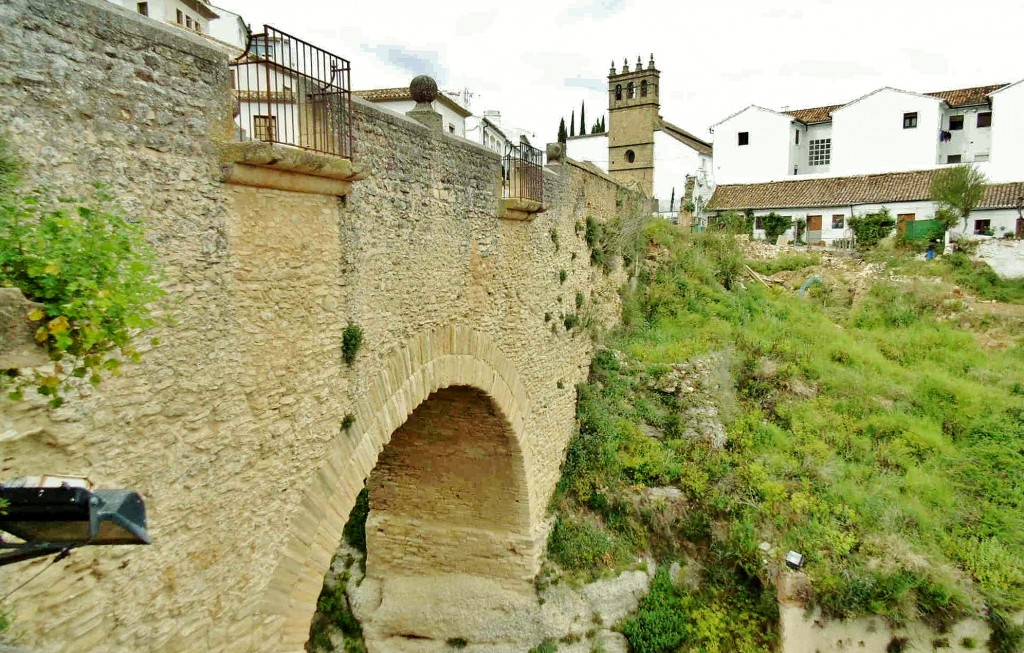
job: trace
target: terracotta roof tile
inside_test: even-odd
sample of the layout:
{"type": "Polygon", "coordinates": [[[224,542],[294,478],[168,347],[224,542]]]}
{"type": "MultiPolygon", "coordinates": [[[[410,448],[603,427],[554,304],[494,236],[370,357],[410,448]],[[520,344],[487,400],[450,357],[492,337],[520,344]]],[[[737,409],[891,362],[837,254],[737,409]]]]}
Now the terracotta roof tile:
{"type": "MultiPolygon", "coordinates": [[[[939,170],[924,170],[859,176],[790,180],[765,183],[718,185],[706,207],[711,210],[744,210],[827,207],[929,200],[932,176],[939,170]]],[[[1024,191],[1024,182],[989,185],[979,208],[1013,208],[1024,191]]]]}
{"type": "Polygon", "coordinates": [[[983,104],[987,102],[987,96],[993,92],[1009,85],[1004,83],[992,85],[960,89],[927,93],[927,95],[945,100],[951,106],[966,106],[983,104]]]}
{"type": "MultiPolygon", "coordinates": [[[[399,87],[395,88],[371,89],[354,91],[353,94],[364,99],[374,102],[401,101],[412,101],[412,96],[408,87],[399,87]]],[[[466,117],[472,115],[472,112],[463,107],[443,93],[438,93],[437,101],[447,106],[461,116],[466,117]]]]}
{"type": "Polygon", "coordinates": [[[840,104],[811,108],[783,112],[802,122],[807,123],[811,123],[826,122],[831,120],[831,112],[845,105],[840,104]]]}
{"type": "Polygon", "coordinates": [[[985,194],[978,208],[1018,208],[1024,205],[1024,182],[1010,182],[1012,183],[991,184],[987,186],[985,194]]]}

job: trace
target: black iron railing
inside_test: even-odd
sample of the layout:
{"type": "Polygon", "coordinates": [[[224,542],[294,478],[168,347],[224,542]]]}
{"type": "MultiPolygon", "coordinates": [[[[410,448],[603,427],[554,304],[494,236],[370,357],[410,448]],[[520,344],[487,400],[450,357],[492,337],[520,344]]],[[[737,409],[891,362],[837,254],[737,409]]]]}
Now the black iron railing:
{"type": "Polygon", "coordinates": [[[543,160],[541,151],[525,143],[508,145],[502,163],[503,187],[503,197],[527,199],[543,202],[543,160]]]}
{"type": "Polygon", "coordinates": [[[325,154],[352,158],[353,146],[350,76],[351,66],[349,61],[295,37],[265,25],[263,33],[251,34],[244,54],[230,64],[235,100],[236,137],[240,140],[255,140],[289,145],[325,154]]]}

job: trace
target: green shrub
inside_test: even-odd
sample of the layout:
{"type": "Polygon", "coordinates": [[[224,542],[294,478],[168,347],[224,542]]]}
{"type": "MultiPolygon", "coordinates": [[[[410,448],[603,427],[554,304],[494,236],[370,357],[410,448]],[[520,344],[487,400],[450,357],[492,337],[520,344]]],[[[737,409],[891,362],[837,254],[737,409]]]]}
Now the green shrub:
{"type": "Polygon", "coordinates": [[[868,250],[876,247],[879,241],[888,236],[892,228],[896,224],[889,211],[884,208],[878,212],[849,218],[848,223],[854,233],[858,249],[868,250]]]}
{"type": "Polygon", "coordinates": [[[556,253],[560,250],[559,235],[557,230],[553,226],[550,230],[550,238],[555,248],[556,253]]]}
{"type": "Polygon", "coordinates": [[[792,218],[788,216],[783,216],[775,212],[772,212],[764,216],[761,216],[761,222],[765,235],[766,240],[770,243],[775,243],[779,237],[784,233],[792,226],[793,222],[792,218]]]}
{"type": "Polygon", "coordinates": [[[446,644],[451,648],[456,649],[462,649],[468,647],[468,642],[465,638],[459,637],[454,638],[450,638],[446,640],[446,644]]]}
{"type": "Polygon", "coordinates": [[[558,517],[550,535],[548,545],[548,552],[551,559],[565,569],[572,572],[582,572],[585,577],[595,577],[606,571],[611,571],[629,563],[633,559],[627,546],[592,519],[582,516],[577,517],[558,517]]]}
{"type": "Polygon", "coordinates": [[[349,321],[343,331],[342,338],[342,356],[345,363],[350,366],[354,364],[363,339],[363,332],[361,327],[350,321],[349,321]]]}
{"type": "Polygon", "coordinates": [[[784,254],[773,259],[761,261],[747,261],[747,265],[761,274],[767,276],[771,276],[783,271],[795,271],[822,264],[820,254],[784,254]]]}
{"type": "Polygon", "coordinates": [[[564,284],[564,283],[568,278],[568,272],[564,269],[560,269],[558,275],[558,279],[560,284],[564,284]]]}
{"type": "Polygon", "coordinates": [[[364,487],[357,496],[355,504],[343,529],[343,537],[348,544],[366,555],[366,539],[365,524],[370,510],[368,488],[364,487]]]}
{"type": "Polygon", "coordinates": [[[0,286],[18,287],[27,298],[44,306],[27,316],[39,325],[35,336],[56,364],[52,373],[33,372],[30,379],[14,372],[0,376],[0,383],[11,387],[9,398],[21,399],[24,387],[34,385],[39,393],[49,397],[52,408],[60,405],[73,378],[85,379],[95,386],[106,375],[118,375],[123,359],[136,362],[141,358],[132,341],[142,332],[156,325],[153,309],[163,297],[155,252],[147,241],[141,221],[124,218],[113,206],[111,197],[98,190],[90,199],[54,200],[43,195],[18,193],[17,166],[4,145],[0,144],[0,286]]]}
{"type": "Polygon", "coordinates": [[[557,644],[552,640],[548,638],[543,640],[542,642],[535,647],[531,648],[528,653],[555,653],[558,649],[557,644]]]}
{"type": "Polygon", "coordinates": [[[687,620],[688,607],[677,590],[673,585],[666,569],[662,568],[657,573],[652,581],[649,592],[643,599],[634,615],[626,619],[621,630],[629,642],[631,651],[638,653],[675,653],[686,641],[688,631],[687,620]]]}

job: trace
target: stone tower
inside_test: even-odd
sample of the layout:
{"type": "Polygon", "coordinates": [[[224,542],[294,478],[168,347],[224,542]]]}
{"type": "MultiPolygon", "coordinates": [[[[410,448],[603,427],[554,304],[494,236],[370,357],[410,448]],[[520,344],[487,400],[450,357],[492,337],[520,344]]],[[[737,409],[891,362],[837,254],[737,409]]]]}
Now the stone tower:
{"type": "Polygon", "coordinates": [[[654,168],[654,133],[659,121],[659,86],[660,72],[655,67],[653,53],[645,69],[638,56],[635,69],[630,72],[628,61],[624,60],[622,70],[617,72],[613,61],[609,74],[609,123],[608,136],[609,172],[612,177],[624,183],[636,183],[648,197],[653,196],[654,168]]]}

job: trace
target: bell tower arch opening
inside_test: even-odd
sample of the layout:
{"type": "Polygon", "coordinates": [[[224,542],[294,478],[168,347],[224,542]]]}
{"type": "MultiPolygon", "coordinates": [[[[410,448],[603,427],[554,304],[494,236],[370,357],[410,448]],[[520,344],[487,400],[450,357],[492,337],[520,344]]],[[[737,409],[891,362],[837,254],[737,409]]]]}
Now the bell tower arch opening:
{"type": "Polygon", "coordinates": [[[655,66],[653,54],[645,68],[638,56],[634,70],[630,70],[628,60],[623,62],[622,70],[618,71],[612,66],[608,75],[609,91],[608,167],[610,176],[622,182],[635,184],[649,197],[653,196],[654,168],[654,135],[659,123],[660,102],[659,97],[660,72],[655,66]]]}

